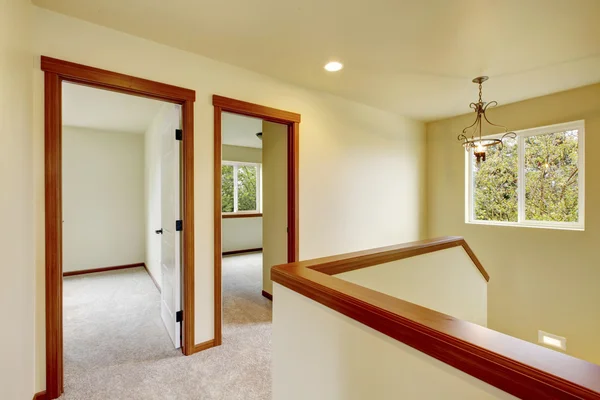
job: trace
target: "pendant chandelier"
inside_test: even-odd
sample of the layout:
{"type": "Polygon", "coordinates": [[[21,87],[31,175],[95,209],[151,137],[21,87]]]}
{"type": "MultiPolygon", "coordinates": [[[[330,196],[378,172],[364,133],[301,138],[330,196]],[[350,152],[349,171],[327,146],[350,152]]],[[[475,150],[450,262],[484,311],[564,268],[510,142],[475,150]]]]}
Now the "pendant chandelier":
{"type": "Polygon", "coordinates": [[[473,151],[477,164],[486,160],[486,148],[498,146],[501,150],[504,144],[504,140],[508,138],[515,139],[517,135],[513,132],[507,132],[507,127],[490,122],[486,114],[488,107],[494,107],[499,104],[495,101],[487,103],[482,101],[482,83],[489,79],[487,76],[481,76],[473,79],[473,83],[477,83],[479,87],[479,98],[478,102],[469,104],[471,108],[477,113],[474,123],[464,129],[458,136],[458,140],[463,142],[463,145],[466,151],[473,151]],[[482,138],[482,126],[485,120],[491,126],[502,128],[505,133],[499,138],[482,138]]]}

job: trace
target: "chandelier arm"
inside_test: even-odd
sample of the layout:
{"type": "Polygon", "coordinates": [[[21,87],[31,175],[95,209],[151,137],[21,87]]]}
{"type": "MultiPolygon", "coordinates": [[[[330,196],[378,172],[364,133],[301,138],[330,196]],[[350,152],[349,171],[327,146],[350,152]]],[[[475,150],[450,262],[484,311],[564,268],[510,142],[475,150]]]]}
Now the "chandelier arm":
{"type": "Polygon", "coordinates": [[[505,126],[493,123],[489,120],[486,114],[486,113],[488,106],[492,105],[492,107],[498,106],[496,105],[499,104],[495,101],[493,101],[489,103],[485,105],[485,106],[483,109],[483,115],[485,119],[490,125],[498,127],[503,128],[505,132],[507,131],[507,127],[505,126]]]}
{"type": "Polygon", "coordinates": [[[511,131],[512,132],[508,132],[503,135],[500,140],[501,140],[502,143],[506,137],[507,138],[516,139],[517,135],[516,133],[511,131]]]}
{"type": "MultiPolygon", "coordinates": [[[[480,115],[477,115],[477,116],[474,122],[469,126],[464,129],[463,130],[462,132],[463,134],[466,133],[467,130],[475,126],[477,126],[476,125],[480,119],[480,115]]],[[[473,102],[472,104],[474,104],[473,102]]]]}

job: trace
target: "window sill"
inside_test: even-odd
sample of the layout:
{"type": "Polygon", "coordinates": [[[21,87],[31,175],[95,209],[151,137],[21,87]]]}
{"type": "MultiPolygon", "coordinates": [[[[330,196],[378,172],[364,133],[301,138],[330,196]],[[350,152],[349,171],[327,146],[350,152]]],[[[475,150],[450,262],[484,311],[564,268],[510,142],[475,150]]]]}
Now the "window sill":
{"type": "Polygon", "coordinates": [[[474,225],[495,226],[511,227],[524,228],[547,229],[554,230],[577,231],[585,231],[585,226],[567,224],[563,225],[559,224],[551,224],[537,223],[529,221],[524,223],[503,222],[497,221],[466,221],[466,224],[474,225]]]}
{"type": "Polygon", "coordinates": [[[263,213],[233,213],[229,214],[222,214],[222,218],[224,219],[235,218],[251,218],[262,217],[263,213]]]}

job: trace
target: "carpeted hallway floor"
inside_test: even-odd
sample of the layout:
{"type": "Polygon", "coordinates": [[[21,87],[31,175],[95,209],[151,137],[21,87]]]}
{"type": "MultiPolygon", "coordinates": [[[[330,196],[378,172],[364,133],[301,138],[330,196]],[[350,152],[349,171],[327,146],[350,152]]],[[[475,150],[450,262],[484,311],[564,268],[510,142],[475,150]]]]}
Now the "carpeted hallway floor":
{"type": "Polygon", "coordinates": [[[262,253],[223,258],[223,285],[224,307],[223,345],[185,358],[179,350],[174,349],[160,318],[160,295],[150,278],[142,267],[133,269],[68,277],[64,278],[64,328],[65,392],[61,400],[175,399],[179,400],[214,399],[271,399],[271,303],[261,296],[262,274],[262,253]]]}

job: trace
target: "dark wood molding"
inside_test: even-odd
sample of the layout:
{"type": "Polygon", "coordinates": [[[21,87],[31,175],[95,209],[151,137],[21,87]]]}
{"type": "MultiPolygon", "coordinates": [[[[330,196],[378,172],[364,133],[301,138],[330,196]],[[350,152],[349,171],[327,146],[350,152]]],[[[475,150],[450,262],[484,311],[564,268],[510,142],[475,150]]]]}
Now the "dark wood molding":
{"type": "Polygon", "coordinates": [[[222,136],[221,131],[222,113],[222,109],[215,105],[214,108],[214,130],[213,134],[214,142],[214,148],[213,155],[214,159],[213,180],[214,184],[213,211],[214,239],[214,256],[213,260],[214,264],[214,295],[213,299],[214,303],[214,345],[218,346],[222,344],[222,248],[222,221],[221,190],[222,136]]]}
{"type": "Polygon", "coordinates": [[[198,352],[203,351],[216,346],[215,342],[214,340],[210,340],[205,342],[197,344],[194,346],[193,353],[197,353],[198,352]]]}
{"type": "Polygon", "coordinates": [[[43,391],[38,392],[33,395],[33,400],[46,400],[47,398],[46,392],[45,390],[43,391]]]}
{"type": "Polygon", "coordinates": [[[242,213],[240,214],[222,214],[222,218],[225,219],[248,218],[254,218],[261,217],[264,215],[261,213],[242,213]]]}
{"type": "Polygon", "coordinates": [[[146,268],[144,262],[138,263],[122,265],[105,267],[91,269],[85,270],[80,270],[63,272],[63,276],[71,276],[101,272],[125,269],[131,268],[142,267],[146,268]]]}
{"type": "Polygon", "coordinates": [[[183,304],[183,317],[182,330],[183,336],[182,345],[184,355],[193,355],[195,343],[195,224],[194,201],[194,104],[192,100],[182,100],[182,125],[183,131],[182,156],[182,178],[183,184],[182,191],[183,201],[182,199],[183,208],[182,213],[183,221],[182,244],[183,248],[182,253],[183,304]]]}
{"type": "Polygon", "coordinates": [[[287,157],[288,169],[288,193],[287,197],[288,219],[288,262],[294,262],[299,260],[299,121],[300,117],[298,115],[298,121],[288,124],[288,153],[287,157]]]}
{"type": "Polygon", "coordinates": [[[292,123],[301,123],[301,115],[296,113],[290,112],[256,104],[217,95],[213,95],[213,106],[218,107],[223,111],[259,118],[273,122],[276,122],[288,125],[292,123]]]}
{"type": "Polygon", "coordinates": [[[154,277],[150,272],[146,264],[144,263],[142,263],[142,264],[144,268],[156,287],[160,294],[162,292],[161,288],[157,281],[154,277]]]}
{"type": "Polygon", "coordinates": [[[261,252],[264,250],[261,248],[253,248],[251,249],[236,250],[230,251],[222,252],[222,255],[225,256],[235,255],[249,253],[261,252]]]}
{"type": "MultiPolygon", "coordinates": [[[[274,267],[271,272],[272,280],[357,321],[517,397],[524,399],[600,399],[600,366],[467,322],[340,279],[330,274],[328,267],[320,268],[320,264],[335,263],[341,264],[344,255],[317,260],[295,263],[274,267]]],[[[449,237],[436,240],[422,241],[425,248],[448,248],[449,237]]],[[[380,252],[383,262],[389,259],[389,248],[380,252]]],[[[363,257],[378,257],[373,252],[365,251],[363,257]]],[[[347,261],[351,263],[357,252],[347,256],[347,261]]],[[[419,242],[414,242],[408,248],[419,247],[419,242]]]]}
{"type": "Polygon", "coordinates": [[[62,156],[62,95],[61,90],[63,81],[176,103],[182,106],[183,139],[182,143],[183,183],[183,248],[182,252],[183,264],[183,311],[184,315],[182,349],[185,355],[193,354],[195,348],[194,339],[194,178],[194,128],[193,105],[195,98],[195,91],[70,62],[42,56],[41,67],[45,75],[45,228],[45,276],[46,328],[46,391],[48,400],[57,399],[64,391],[62,312],[62,156]]]}
{"type": "Polygon", "coordinates": [[[48,399],[56,399],[63,393],[63,372],[62,285],[63,281],[62,270],[62,137],[62,89],[61,80],[58,74],[50,72],[45,72],[45,175],[45,314],[46,328],[45,332],[46,348],[46,390],[48,399]]]}
{"type": "Polygon", "coordinates": [[[269,293],[264,290],[262,290],[262,296],[272,301],[273,299],[273,298],[272,294],[269,293]]]}
{"type": "Polygon", "coordinates": [[[449,248],[461,246],[464,248],[474,264],[485,279],[489,281],[490,277],[465,241],[462,237],[443,237],[441,238],[424,240],[415,242],[411,242],[400,245],[389,246],[323,258],[296,263],[297,266],[313,269],[329,275],[333,275],[354,270],[429,253],[449,248]]]}
{"type": "Polygon", "coordinates": [[[246,102],[217,95],[213,95],[214,117],[214,130],[213,134],[214,142],[214,195],[213,199],[214,215],[214,307],[215,320],[214,325],[215,345],[219,346],[222,342],[222,241],[221,181],[222,144],[221,131],[221,116],[223,111],[259,118],[266,121],[279,123],[287,125],[288,143],[287,149],[288,169],[288,191],[287,195],[288,223],[288,262],[296,262],[299,258],[299,146],[299,124],[301,120],[300,114],[246,102]]]}
{"type": "Polygon", "coordinates": [[[101,69],[45,56],[41,56],[41,70],[61,76],[61,79],[94,87],[135,95],[182,104],[185,101],[195,102],[195,91],[167,84],[101,69]]]}

